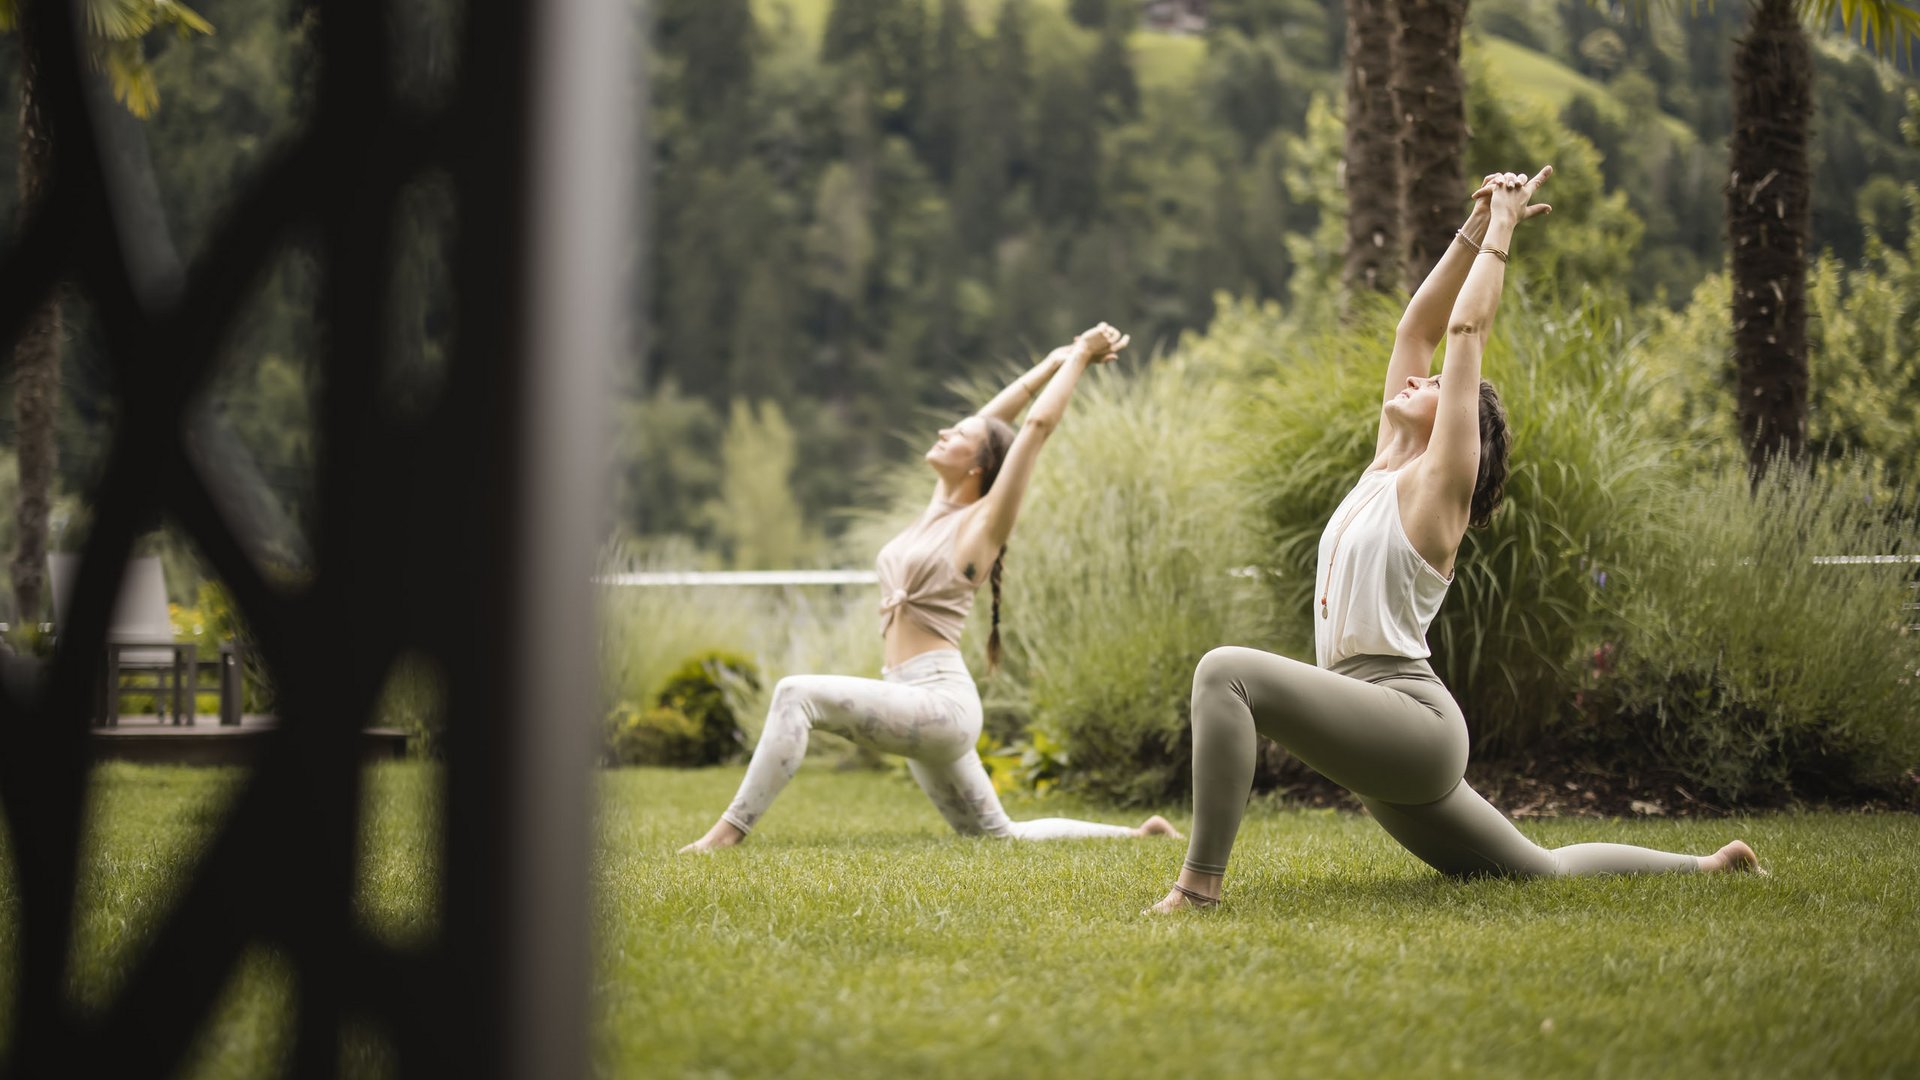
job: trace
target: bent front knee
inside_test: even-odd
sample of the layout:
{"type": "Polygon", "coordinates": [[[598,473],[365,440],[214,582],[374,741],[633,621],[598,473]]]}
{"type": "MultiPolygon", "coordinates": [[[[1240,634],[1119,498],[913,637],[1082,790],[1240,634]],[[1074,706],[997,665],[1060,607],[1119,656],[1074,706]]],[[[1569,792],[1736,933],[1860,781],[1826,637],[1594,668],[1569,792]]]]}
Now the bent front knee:
{"type": "Polygon", "coordinates": [[[1192,689],[1196,718],[1200,713],[1202,699],[1229,694],[1244,704],[1250,704],[1247,689],[1247,678],[1252,668],[1262,659],[1270,659],[1268,655],[1257,650],[1235,646],[1221,646],[1211,650],[1203,656],[1195,670],[1192,689]]]}
{"type": "Polygon", "coordinates": [[[768,724],[807,723],[812,696],[805,676],[785,676],[776,683],[768,708],[768,724]]]}

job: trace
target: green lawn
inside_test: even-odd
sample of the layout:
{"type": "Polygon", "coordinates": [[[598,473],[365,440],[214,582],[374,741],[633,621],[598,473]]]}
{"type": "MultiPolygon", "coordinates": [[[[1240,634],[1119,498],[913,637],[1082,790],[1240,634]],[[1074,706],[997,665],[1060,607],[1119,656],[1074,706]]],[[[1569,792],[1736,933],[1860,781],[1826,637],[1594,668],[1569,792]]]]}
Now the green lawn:
{"type": "MultiPolygon", "coordinates": [[[[1122,1076],[1443,1074],[1473,1076],[1913,1075],[1920,1062],[1920,887],[1912,874],[1920,819],[1906,815],[1789,814],[1723,821],[1548,821],[1523,826],[1550,845],[1598,838],[1707,852],[1734,834],[1753,843],[1775,876],[1456,883],[1431,874],[1363,817],[1256,806],[1249,813],[1222,910],[1163,921],[1138,914],[1173,877],[1183,845],[1167,841],[1089,841],[1024,845],[952,837],[911,783],[896,774],[803,772],[747,847],[706,858],[674,858],[673,848],[704,830],[740,778],[735,768],[690,772],[627,770],[605,775],[597,913],[597,1051],[609,1074],[659,1076],[1122,1076]]],[[[119,767],[102,771],[100,839],[83,886],[75,989],[82,1001],[102,999],[216,816],[232,773],[119,767]]],[[[398,764],[375,771],[362,906],[376,934],[400,939],[432,932],[429,769],[398,764]]],[[[270,954],[253,956],[201,1044],[194,1075],[256,1076],[286,1044],[287,979],[270,954]]],[[[1009,805],[1018,818],[1067,813],[1127,822],[1141,817],[1053,799],[1009,805]]],[[[15,895],[0,884],[0,942],[11,952],[15,895]]]]}

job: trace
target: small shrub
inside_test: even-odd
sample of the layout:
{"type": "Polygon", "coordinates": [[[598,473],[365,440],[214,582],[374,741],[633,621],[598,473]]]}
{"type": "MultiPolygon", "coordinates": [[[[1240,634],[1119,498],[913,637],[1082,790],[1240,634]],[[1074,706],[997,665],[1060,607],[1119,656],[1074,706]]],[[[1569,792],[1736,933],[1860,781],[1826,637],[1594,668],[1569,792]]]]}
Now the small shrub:
{"type": "Polygon", "coordinates": [[[1024,790],[1043,795],[1056,788],[1067,774],[1070,764],[1065,746],[1042,730],[1035,730],[1030,737],[1008,745],[997,745],[989,734],[983,732],[979,740],[978,751],[997,792],[1024,790]]]}
{"type": "Polygon", "coordinates": [[[756,693],[760,682],[757,668],[751,659],[730,652],[710,652],[688,660],[670,676],[659,697],[658,706],[675,710],[687,718],[697,731],[695,754],[696,764],[715,764],[728,760],[745,747],[745,737],[729,700],[739,696],[756,693]]]}
{"type": "MultiPolygon", "coordinates": [[[[274,687],[261,652],[253,646],[253,638],[226,589],[215,579],[202,579],[197,586],[193,607],[168,604],[176,640],[197,642],[199,660],[207,661],[218,657],[221,644],[231,641],[239,643],[244,670],[242,711],[248,713],[271,712],[274,704],[274,687]]],[[[218,695],[202,694],[196,709],[203,713],[217,712],[218,695]]]]}
{"type": "Polygon", "coordinates": [[[1722,799],[1741,800],[1772,793],[1839,794],[1891,789],[1920,762],[1920,634],[1911,633],[1914,569],[1911,563],[1816,565],[1815,556],[1909,556],[1920,552],[1920,529],[1911,500],[1891,502],[1877,492],[1880,481],[1871,462],[1855,458],[1813,473],[1778,468],[1752,492],[1742,469],[1698,479],[1672,509],[1685,534],[1662,538],[1619,598],[1622,635],[1601,657],[1585,699],[1591,738],[1618,754],[1661,764],[1722,799]]]}
{"type": "Polygon", "coordinates": [[[691,767],[723,763],[738,755],[747,743],[730,700],[758,692],[760,679],[754,662],[737,654],[715,651],[689,658],[669,676],[654,705],[643,709],[627,703],[616,704],[607,716],[607,756],[612,764],[638,764],[691,767]]]}
{"type": "Polygon", "coordinates": [[[617,765],[692,766],[702,764],[699,755],[703,740],[703,730],[699,723],[678,710],[667,706],[656,706],[645,709],[622,703],[610,711],[607,720],[609,761],[617,765]]]}

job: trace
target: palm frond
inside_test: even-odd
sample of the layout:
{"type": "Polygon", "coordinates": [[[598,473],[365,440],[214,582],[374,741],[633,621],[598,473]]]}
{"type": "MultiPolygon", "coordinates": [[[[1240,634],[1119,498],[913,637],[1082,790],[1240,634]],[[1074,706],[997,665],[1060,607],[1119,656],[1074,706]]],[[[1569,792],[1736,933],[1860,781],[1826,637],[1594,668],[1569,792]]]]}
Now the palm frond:
{"type": "Polygon", "coordinates": [[[192,9],[174,0],[85,0],[84,13],[87,30],[92,37],[109,41],[136,41],[162,25],[175,27],[183,36],[193,33],[210,34],[214,31],[212,24],[192,9]]]}
{"type": "Polygon", "coordinates": [[[105,73],[115,99],[123,104],[137,118],[148,119],[160,103],[157,84],[139,41],[123,41],[97,42],[93,57],[96,67],[105,73]]]}
{"type": "Polygon", "coordinates": [[[88,0],[84,5],[84,17],[88,33],[96,38],[112,42],[133,41],[143,37],[154,26],[155,6],[154,0],[88,0]]]}
{"type": "Polygon", "coordinates": [[[1809,20],[1819,26],[1827,26],[1837,13],[1843,26],[1856,34],[1861,44],[1884,58],[1896,52],[1905,52],[1910,60],[1913,43],[1920,34],[1920,10],[1904,0],[1803,0],[1802,12],[1809,20]]]}
{"type": "Polygon", "coordinates": [[[183,37],[191,33],[210,35],[214,32],[214,27],[208,20],[183,4],[168,0],[155,0],[158,16],[160,20],[176,27],[183,37]]]}

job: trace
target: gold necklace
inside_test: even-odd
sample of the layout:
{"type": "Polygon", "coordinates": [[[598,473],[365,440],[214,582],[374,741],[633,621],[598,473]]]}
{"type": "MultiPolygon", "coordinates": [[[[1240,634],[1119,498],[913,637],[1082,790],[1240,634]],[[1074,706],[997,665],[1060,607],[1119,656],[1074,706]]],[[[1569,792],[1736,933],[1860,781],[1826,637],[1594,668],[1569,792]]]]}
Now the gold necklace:
{"type": "Polygon", "coordinates": [[[1328,598],[1327,592],[1330,591],[1335,558],[1346,531],[1356,517],[1395,480],[1390,479],[1387,484],[1383,484],[1351,511],[1343,521],[1330,550],[1325,588],[1320,599],[1321,608],[1320,613],[1323,620],[1330,618],[1328,598]]]}

